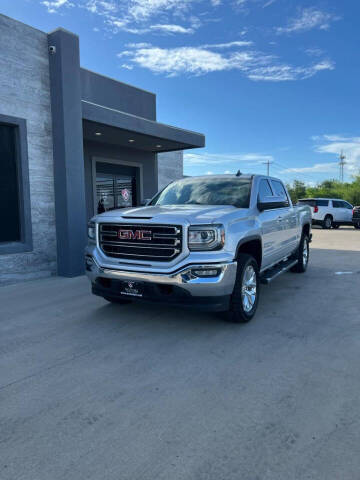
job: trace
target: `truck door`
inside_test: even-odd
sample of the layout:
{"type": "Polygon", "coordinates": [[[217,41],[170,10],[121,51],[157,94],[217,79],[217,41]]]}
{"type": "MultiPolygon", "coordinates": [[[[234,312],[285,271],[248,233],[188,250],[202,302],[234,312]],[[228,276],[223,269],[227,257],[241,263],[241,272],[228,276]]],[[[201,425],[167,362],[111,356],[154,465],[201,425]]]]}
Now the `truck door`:
{"type": "Polygon", "coordinates": [[[345,201],[343,201],[344,207],[346,211],[346,222],[351,224],[352,222],[353,210],[353,206],[347,202],[345,201]]]}
{"type": "Polygon", "coordinates": [[[332,200],[333,206],[334,217],[333,220],[336,222],[343,223],[350,222],[350,216],[348,212],[350,212],[351,211],[346,208],[345,207],[345,202],[340,200],[332,200]]]}
{"type": "MultiPolygon", "coordinates": [[[[281,225],[278,220],[280,216],[280,211],[283,209],[268,209],[270,210],[265,210],[259,213],[259,217],[262,227],[263,249],[263,257],[262,268],[266,267],[278,261],[279,255],[281,229],[281,225]]],[[[268,179],[261,179],[259,185],[259,202],[271,199],[274,195],[268,179]]]]}
{"type": "Polygon", "coordinates": [[[278,219],[280,227],[280,232],[279,239],[280,243],[279,248],[279,252],[281,256],[286,256],[291,254],[296,248],[299,238],[299,233],[298,218],[296,210],[291,204],[290,200],[284,186],[281,181],[275,180],[271,180],[271,184],[275,195],[283,199],[287,204],[287,206],[279,210],[280,215],[278,219]]]}

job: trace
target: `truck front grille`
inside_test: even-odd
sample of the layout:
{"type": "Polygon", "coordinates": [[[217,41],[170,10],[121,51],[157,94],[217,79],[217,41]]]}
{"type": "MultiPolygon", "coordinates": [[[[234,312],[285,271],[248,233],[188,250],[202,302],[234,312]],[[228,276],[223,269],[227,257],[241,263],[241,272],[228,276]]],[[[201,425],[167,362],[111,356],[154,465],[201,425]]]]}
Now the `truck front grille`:
{"type": "Polygon", "coordinates": [[[99,224],[99,246],[106,256],[122,259],[152,261],[164,262],[171,261],[181,253],[182,249],[182,226],[174,225],[157,225],[135,224],[99,224]]]}

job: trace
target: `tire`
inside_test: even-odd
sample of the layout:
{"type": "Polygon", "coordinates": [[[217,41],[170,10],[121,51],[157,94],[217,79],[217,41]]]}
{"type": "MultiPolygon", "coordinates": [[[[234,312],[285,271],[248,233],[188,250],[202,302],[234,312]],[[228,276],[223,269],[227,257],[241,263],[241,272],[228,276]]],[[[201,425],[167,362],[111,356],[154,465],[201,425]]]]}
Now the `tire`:
{"type": "Polygon", "coordinates": [[[297,258],[298,262],[296,265],[291,268],[291,271],[297,273],[304,273],[307,269],[309,258],[309,239],[308,235],[304,234],[303,234],[297,251],[294,258],[297,258]]]}
{"type": "Polygon", "coordinates": [[[103,297],[105,300],[111,303],[122,304],[128,304],[132,303],[131,300],[124,299],[120,298],[112,297],[103,297]]]}
{"type": "Polygon", "coordinates": [[[356,229],[360,229],[360,222],[355,224],[354,225],[355,230],[356,229]]]}
{"type": "Polygon", "coordinates": [[[322,228],[325,229],[330,229],[332,226],[332,217],[330,215],[326,215],[322,223],[322,228]]]}
{"type": "Polygon", "coordinates": [[[340,225],[338,224],[333,224],[332,227],[334,229],[339,229],[340,225]]]}
{"type": "Polygon", "coordinates": [[[248,323],[254,316],[257,309],[259,298],[259,269],[255,258],[247,254],[239,254],[237,262],[237,273],[233,292],[231,296],[229,311],[225,313],[227,320],[234,323],[248,323]]]}

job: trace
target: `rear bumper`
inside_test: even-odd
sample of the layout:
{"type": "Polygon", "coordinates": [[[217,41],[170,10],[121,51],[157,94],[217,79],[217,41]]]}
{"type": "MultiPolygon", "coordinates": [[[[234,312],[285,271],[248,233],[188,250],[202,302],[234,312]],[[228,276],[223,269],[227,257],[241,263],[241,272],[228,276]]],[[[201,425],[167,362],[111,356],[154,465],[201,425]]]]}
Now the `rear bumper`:
{"type": "Polygon", "coordinates": [[[154,273],[108,269],[98,265],[93,257],[86,255],[86,273],[92,285],[92,292],[103,297],[131,299],[132,300],[195,307],[205,310],[214,311],[223,311],[228,309],[230,297],[235,283],[237,266],[237,262],[196,265],[192,264],[170,273],[154,273]],[[142,282],[144,286],[142,297],[121,295],[122,286],[125,281],[142,282]],[[216,270],[216,275],[209,277],[199,277],[193,272],[200,269],[216,270]]]}

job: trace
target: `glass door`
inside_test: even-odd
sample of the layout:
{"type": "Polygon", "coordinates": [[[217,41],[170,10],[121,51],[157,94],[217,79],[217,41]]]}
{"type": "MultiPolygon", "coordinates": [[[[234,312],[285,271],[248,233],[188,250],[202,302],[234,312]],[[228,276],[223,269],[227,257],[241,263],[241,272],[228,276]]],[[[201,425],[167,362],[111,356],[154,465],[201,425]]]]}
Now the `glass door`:
{"type": "Polygon", "coordinates": [[[135,189],[136,185],[135,178],[130,176],[124,175],[97,173],[96,176],[96,204],[97,202],[96,210],[98,214],[114,209],[130,207],[134,205],[136,196],[135,189]]]}

